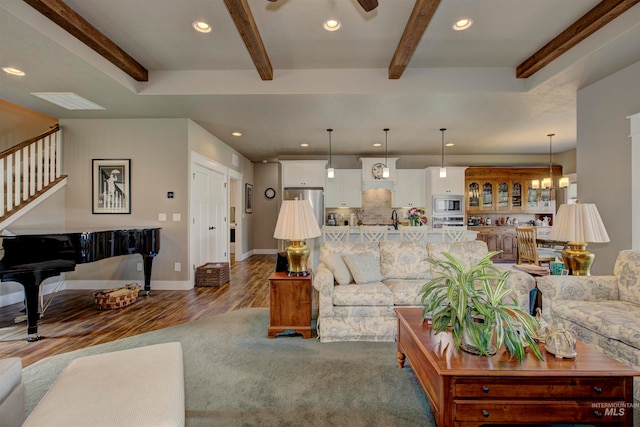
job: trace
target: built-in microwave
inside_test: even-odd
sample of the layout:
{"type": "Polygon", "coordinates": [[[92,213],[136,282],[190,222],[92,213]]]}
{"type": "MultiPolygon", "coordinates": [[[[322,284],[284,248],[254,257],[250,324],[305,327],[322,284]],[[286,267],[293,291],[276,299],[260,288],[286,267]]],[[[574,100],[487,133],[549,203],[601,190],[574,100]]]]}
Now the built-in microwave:
{"type": "Polygon", "coordinates": [[[433,215],[449,215],[453,214],[458,215],[462,215],[464,212],[464,200],[463,196],[433,196],[433,215]]]}

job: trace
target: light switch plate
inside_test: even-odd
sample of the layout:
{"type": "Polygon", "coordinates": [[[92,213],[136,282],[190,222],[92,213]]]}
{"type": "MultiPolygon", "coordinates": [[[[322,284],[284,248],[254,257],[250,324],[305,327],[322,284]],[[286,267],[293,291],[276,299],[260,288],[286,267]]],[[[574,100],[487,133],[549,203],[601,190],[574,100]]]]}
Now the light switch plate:
{"type": "Polygon", "coordinates": [[[175,264],[174,262],[174,271],[179,272],[181,271],[181,264],[180,262],[176,262],[175,264]]]}
{"type": "Polygon", "coordinates": [[[158,216],[158,220],[161,222],[167,221],[167,214],[165,213],[159,213],[158,216]]]}
{"type": "Polygon", "coordinates": [[[175,222],[180,222],[181,220],[181,214],[179,213],[174,213],[172,217],[172,220],[175,222]]]}

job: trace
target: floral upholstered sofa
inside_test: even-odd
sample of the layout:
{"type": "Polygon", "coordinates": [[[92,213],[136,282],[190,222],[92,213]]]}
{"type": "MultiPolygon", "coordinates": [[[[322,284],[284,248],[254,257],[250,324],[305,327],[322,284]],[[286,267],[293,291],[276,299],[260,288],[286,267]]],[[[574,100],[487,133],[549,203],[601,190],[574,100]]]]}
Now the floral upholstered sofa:
{"type": "MultiPolygon", "coordinates": [[[[425,258],[445,259],[442,253],[447,252],[459,259],[467,268],[475,264],[489,252],[484,241],[474,241],[423,244],[411,241],[351,242],[325,242],[321,244],[319,261],[312,284],[319,294],[318,318],[317,325],[320,342],[353,341],[395,341],[397,333],[397,319],[393,309],[398,306],[421,306],[419,291],[432,276],[431,264],[425,258]]],[[[524,308],[528,308],[528,292],[536,284],[530,275],[514,269],[506,286],[519,290],[513,294],[518,296],[517,301],[524,308]]]]}
{"type": "MultiPolygon", "coordinates": [[[[538,279],[538,287],[542,293],[542,318],[554,326],[573,330],[579,340],[599,349],[604,353],[640,371],[640,251],[624,250],[619,252],[614,266],[613,275],[597,276],[546,276],[538,279]]],[[[640,378],[635,376],[634,387],[634,399],[640,399],[640,378]]]]}

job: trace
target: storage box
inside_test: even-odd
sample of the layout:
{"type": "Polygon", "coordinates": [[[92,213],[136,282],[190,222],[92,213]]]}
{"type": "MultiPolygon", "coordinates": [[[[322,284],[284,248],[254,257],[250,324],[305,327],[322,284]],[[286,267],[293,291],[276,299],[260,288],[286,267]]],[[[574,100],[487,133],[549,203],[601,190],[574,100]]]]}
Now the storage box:
{"type": "Polygon", "coordinates": [[[94,293],[95,301],[96,305],[99,310],[115,309],[125,307],[136,301],[140,288],[140,287],[136,282],[131,284],[127,284],[122,288],[114,288],[101,291],[94,293]]]}
{"type": "Polygon", "coordinates": [[[208,263],[196,268],[195,286],[202,287],[220,286],[230,281],[229,274],[229,263],[208,263]]]}

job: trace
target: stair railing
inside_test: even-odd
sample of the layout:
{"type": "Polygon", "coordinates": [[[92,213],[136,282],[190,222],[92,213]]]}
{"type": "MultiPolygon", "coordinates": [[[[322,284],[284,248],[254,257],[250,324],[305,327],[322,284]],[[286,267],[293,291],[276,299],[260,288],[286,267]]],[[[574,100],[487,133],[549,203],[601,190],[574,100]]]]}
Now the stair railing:
{"type": "Polygon", "coordinates": [[[58,182],[61,178],[62,142],[60,126],[56,124],[48,131],[36,137],[23,142],[0,153],[0,218],[8,216],[15,212],[23,205],[27,204],[48,188],[58,182]]]}

